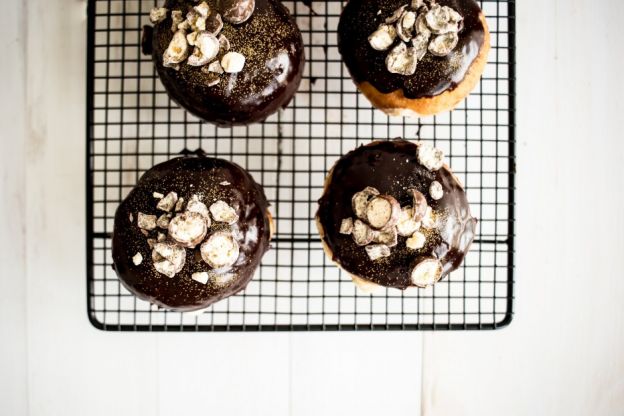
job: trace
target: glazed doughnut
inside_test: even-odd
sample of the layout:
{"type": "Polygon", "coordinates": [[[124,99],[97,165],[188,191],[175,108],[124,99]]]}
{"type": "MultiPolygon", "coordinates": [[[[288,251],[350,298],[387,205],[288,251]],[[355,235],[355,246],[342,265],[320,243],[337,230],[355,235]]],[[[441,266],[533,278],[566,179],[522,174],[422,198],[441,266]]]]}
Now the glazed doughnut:
{"type": "Polygon", "coordinates": [[[355,282],[366,290],[378,286],[405,289],[409,287],[426,287],[434,284],[460,265],[474,237],[477,220],[471,216],[465,192],[457,179],[443,162],[443,152],[423,142],[416,144],[403,140],[379,141],[357,148],[339,159],[328,174],[316,217],[317,225],[325,251],[334,262],[351,275],[355,282]]]}
{"type": "Polygon", "coordinates": [[[349,0],[341,15],[338,27],[338,47],[344,61],[356,85],[374,106],[390,115],[430,115],[452,109],[471,92],[479,81],[486,64],[490,46],[490,36],[485,18],[476,2],[472,0],[349,0]]]}
{"type": "Polygon", "coordinates": [[[151,52],[159,76],[169,96],[186,110],[205,121],[221,126],[242,125],[261,121],[289,103],[300,84],[304,65],[304,49],[301,34],[292,17],[279,0],[208,0],[200,2],[189,0],[166,0],[163,8],[156,8],[149,14],[154,27],[151,36],[145,31],[144,50],[151,52]]]}
{"type": "Polygon", "coordinates": [[[244,169],[225,160],[201,156],[186,156],[172,159],[157,165],[146,172],[116,211],[112,242],[113,266],[122,284],[137,297],[167,309],[178,311],[189,311],[202,309],[245,288],[268,248],[272,231],[272,221],[267,201],[262,189],[244,169]]]}

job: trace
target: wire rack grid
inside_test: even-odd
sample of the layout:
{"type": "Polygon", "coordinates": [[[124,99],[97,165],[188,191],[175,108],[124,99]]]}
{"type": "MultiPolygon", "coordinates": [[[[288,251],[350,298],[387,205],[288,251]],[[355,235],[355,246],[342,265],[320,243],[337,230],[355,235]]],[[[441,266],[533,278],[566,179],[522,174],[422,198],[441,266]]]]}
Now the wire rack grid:
{"type": "Polygon", "coordinates": [[[141,31],[156,0],[90,0],[88,4],[87,173],[87,303],[90,322],[99,329],[117,331],[266,331],[311,330],[426,330],[493,329],[507,325],[512,319],[514,231],[514,0],[484,0],[480,2],[489,24],[492,45],[488,64],[478,88],[453,112],[420,119],[390,118],[373,108],[356,89],[340,59],[337,47],[336,29],[344,1],[283,2],[291,10],[303,34],[307,63],[302,83],[290,106],[262,123],[245,127],[219,128],[201,122],[178,107],[168,97],[157,76],[150,58],[141,54],[141,31]],[[201,313],[178,313],[161,310],[132,296],[119,282],[111,266],[110,238],[115,209],[145,170],[164,160],[199,149],[245,166],[263,187],[271,203],[278,231],[254,279],[243,292],[217,303],[201,313]],[[341,155],[372,139],[398,138],[431,140],[446,152],[447,160],[465,186],[474,216],[479,217],[478,235],[461,268],[432,288],[402,291],[390,289],[379,295],[360,294],[349,278],[324,256],[313,219],[326,172],[341,155]]]}

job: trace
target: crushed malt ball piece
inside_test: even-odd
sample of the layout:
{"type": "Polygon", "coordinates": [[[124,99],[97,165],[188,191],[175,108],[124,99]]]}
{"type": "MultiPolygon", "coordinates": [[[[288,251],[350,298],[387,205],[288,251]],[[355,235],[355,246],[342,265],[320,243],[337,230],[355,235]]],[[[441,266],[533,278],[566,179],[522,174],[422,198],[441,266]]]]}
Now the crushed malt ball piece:
{"type": "Polygon", "coordinates": [[[231,266],[235,263],[239,256],[239,246],[230,231],[217,231],[209,236],[207,240],[201,245],[200,251],[202,259],[210,266],[215,269],[231,266]]]}
{"type": "Polygon", "coordinates": [[[389,227],[391,227],[397,223],[401,210],[400,205],[395,198],[387,195],[378,195],[371,199],[366,206],[366,220],[371,227],[375,229],[383,229],[389,227]]]}
{"type": "Polygon", "coordinates": [[[132,258],[133,264],[136,266],[140,265],[142,263],[143,259],[143,257],[140,252],[137,252],[132,258]]]}
{"type": "Polygon", "coordinates": [[[366,220],[366,208],[370,199],[375,196],[380,194],[378,190],[372,187],[367,187],[361,191],[354,194],[352,198],[352,208],[355,215],[362,220],[366,220]]]}
{"type": "Polygon", "coordinates": [[[413,284],[418,287],[423,288],[434,284],[440,279],[442,272],[442,264],[438,259],[430,258],[422,261],[414,267],[411,273],[411,279],[413,284]]]}
{"type": "Polygon", "coordinates": [[[371,34],[368,38],[369,43],[372,48],[378,51],[384,51],[388,49],[394,42],[397,36],[397,32],[394,26],[386,24],[381,24],[377,30],[371,34]]]}
{"type": "Polygon", "coordinates": [[[199,213],[187,211],[177,215],[170,221],[168,229],[169,236],[175,241],[184,247],[193,248],[203,240],[207,233],[208,228],[204,217],[199,213]]]}
{"type": "Polygon", "coordinates": [[[414,250],[418,250],[424,247],[426,242],[426,238],[425,235],[420,232],[416,231],[417,232],[414,232],[412,236],[407,239],[405,243],[407,248],[414,250]]]}
{"type": "Polygon", "coordinates": [[[349,217],[342,220],[339,231],[340,234],[350,235],[352,233],[353,229],[353,219],[349,217]]]}
{"type": "Polygon", "coordinates": [[[157,226],[157,219],[156,215],[150,215],[139,212],[137,222],[138,226],[140,229],[149,231],[154,230],[157,226]]]}
{"type": "Polygon", "coordinates": [[[406,237],[410,236],[416,231],[420,228],[420,222],[414,220],[413,215],[412,206],[408,206],[403,208],[402,208],[397,225],[397,230],[399,235],[406,237]]]}
{"type": "Polygon", "coordinates": [[[186,258],[186,253],[184,248],[180,247],[173,243],[162,242],[154,244],[152,255],[152,259],[154,263],[154,268],[160,273],[172,278],[183,269],[186,258]]]}
{"type": "Polygon", "coordinates": [[[372,230],[367,224],[360,220],[356,219],[353,224],[352,237],[355,243],[360,246],[364,246],[372,242],[374,235],[372,230]]]}
{"type": "Polygon", "coordinates": [[[238,215],[233,207],[229,206],[226,202],[219,200],[212,204],[209,209],[212,216],[214,220],[218,222],[223,222],[232,225],[238,221],[238,215]]]}
{"type": "Polygon", "coordinates": [[[168,67],[174,67],[178,64],[182,63],[188,56],[189,46],[187,41],[185,32],[182,30],[178,30],[174,35],[168,47],[165,51],[163,55],[163,66],[168,67]]]}
{"type": "Polygon", "coordinates": [[[395,247],[398,243],[398,233],[396,227],[391,227],[386,230],[378,231],[374,231],[373,242],[385,245],[388,247],[395,247]]]}
{"type": "Polygon", "coordinates": [[[169,192],[166,196],[159,200],[158,204],[157,205],[157,209],[167,212],[171,212],[177,203],[178,197],[176,192],[169,192]]]}
{"type": "Polygon", "coordinates": [[[230,23],[236,25],[241,24],[248,20],[252,15],[255,9],[255,0],[222,0],[221,2],[223,13],[223,18],[230,23]]]}
{"type": "Polygon", "coordinates": [[[162,7],[160,8],[152,8],[149,15],[150,21],[152,24],[156,24],[161,22],[166,19],[167,11],[168,11],[166,8],[162,7]]]}
{"type": "Polygon", "coordinates": [[[426,168],[431,171],[436,171],[440,169],[443,165],[444,158],[444,154],[441,149],[436,148],[429,144],[421,142],[418,148],[418,158],[420,163],[426,168]]]}
{"type": "Polygon", "coordinates": [[[430,186],[429,189],[429,193],[433,200],[438,200],[442,198],[444,194],[443,189],[441,183],[437,181],[433,181],[430,186]]]}
{"type": "Polygon", "coordinates": [[[202,284],[206,284],[207,283],[209,278],[209,274],[206,272],[196,272],[191,275],[191,277],[192,279],[202,284]]]}
{"type": "Polygon", "coordinates": [[[389,257],[391,253],[389,247],[383,244],[372,244],[365,247],[366,252],[370,259],[374,261],[385,257],[389,257]]]}

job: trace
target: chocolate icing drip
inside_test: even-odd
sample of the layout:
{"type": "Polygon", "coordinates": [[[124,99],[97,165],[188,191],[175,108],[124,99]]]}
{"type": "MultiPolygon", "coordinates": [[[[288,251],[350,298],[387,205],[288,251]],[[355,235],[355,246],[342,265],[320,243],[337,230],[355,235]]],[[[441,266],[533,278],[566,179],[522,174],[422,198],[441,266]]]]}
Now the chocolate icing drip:
{"type": "MultiPolygon", "coordinates": [[[[246,171],[237,165],[224,160],[200,156],[187,156],[173,159],[155,166],[145,173],[116,211],[112,244],[114,268],[125,287],[140,298],[169,309],[184,311],[200,309],[242,290],[251,279],[264,253],[269,249],[270,225],[267,215],[268,203],[261,188],[246,171]],[[200,258],[199,246],[186,250],[186,262],[183,269],[172,278],[159,273],[154,269],[147,238],[138,227],[136,220],[138,212],[160,215],[164,212],[156,210],[157,199],[153,198],[153,192],[167,193],[174,191],[187,202],[197,193],[207,205],[221,199],[237,210],[239,221],[232,227],[240,247],[240,254],[236,263],[226,272],[236,274],[235,278],[223,287],[210,281],[205,285],[190,279],[194,272],[207,272],[212,269],[200,258]],[[132,257],[138,252],[142,254],[143,262],[136,267],[132,262],[132,257]],[[135,221],[129,220],[131,213],[135,221]]],[[[216,229],[214,223],[209,233],[216,229]]]]}
{"type": "Polygon", "coordinates": [[[324,230],[324,242],[333,254],[333,260],[348,272],[383,286],[405,289],[411,285],[410,274],[414,266],[426,257],[437,257],[443,265],[442,278],[460,265],[474,237],[477,220],[471,217],[466,194],[446,166],[434,172],[428,170],[418,162],[416,145],[402,139],[389,142],[376,142],[370,145],[360,147],[339,159],[331,172],[330,180],[319,203],[317,217],[324,230]],[[405,247],[405,237],[399,236],[397,246],[393,247],[390,257],[375,261],[370,260],[364,248],[356,245],[351,236],[338,233],[343,218],[355,217],[351,205],[352,195],[370,185],[384,194],[393,195],[403,207],[411,204],[411,196],[407,191],[414,187],[426,196],[428,205],[436,212],[441,213],[441,223],[428,237],[428,243],[423,249],[415,251],[405,247]],[[432,200],[428,190],[433,179],[441,183],[444,193],[440,200],[432,200]]]}
{"type": "Polygon", "coordinates": [[[368,36],[375,31],[380,23],[402,5],[409,4],[409,0],[349,0],[341,15],[338,27],[338,48],[351,75],[357,83],[369,82],[382,93],[388,93],[402,89],[405,97],[410,98],[432,97],[453,89],[462,81],[484,42],[484,28],[480,18],[481,11],[475,0],[437,0],[438,5],[451,7],[463,16],[463,27],[459,34],[459,42],[453,51],[445,57],[438,57],[428,53],[418,62],[415,74],[408,76],[390,73],[386,68],[385,59],[388,51],[376,51],[369,45],[368,36]],[[382,14],[377,14],[380,9],[382,14]]]}
{"type": "MultiPolygon", "coordinates": [[[[209,80],[215,75],[202,73],[201,68],[182,63],[179,70],[163,67],[162,57],[173,36],[171,29],[172,21],[170,11],[165,20],[155,25],[153,37],[153,58],[162,83],[172,99],[187,110],[206,121],[221,126],[241,125],[261,121],[290,102],[300,83],[304,65],[304,47],[300,31],[286,8],[277,0],[256,0],[255,10],[250,19],[239,25],[232,25],[226,22],[221,33],[227,37],[231,45],[230,51],[242,53],[247,60],[241,73],[221,75],[219,85],[207,86],[209,80]]],[[[170,10],[181,10],[184,16],[197,3],[189,0],[166,0],[164,7],[170,10]]],[[[216,0],[206,0],[211,9],[221,13],[216,0]]]]}

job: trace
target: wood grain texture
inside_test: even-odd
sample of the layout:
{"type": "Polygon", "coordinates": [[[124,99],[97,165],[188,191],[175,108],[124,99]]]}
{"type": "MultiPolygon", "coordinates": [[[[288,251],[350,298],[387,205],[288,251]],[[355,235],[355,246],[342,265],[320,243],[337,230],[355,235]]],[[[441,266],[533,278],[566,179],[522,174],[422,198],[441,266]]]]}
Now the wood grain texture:
{"type": "Polygon", "coordinates": [[[623,113],[621,72],[624,62],[624,29],[619,18],[624,12],[624,3],[612,0],[588,3],[577,0],[547,2],[528,0],[517,3],[518,19],[518,130],[516,315],[510,327],[494,333],[426,334],[424,346],[423,415],[624,415],[624,283],[621,260],[624,249],[624,175],[621,170],[624,154],[620,119],[623,113]]]}
{"type": "Polygon", "coordinates": [[[25,150],[23,137],[25,132],[24,105],[24,76],[25,62],[23,48],[25,41],[25,32],[23,25],[22,2],[17,2],[14,7],[9,7],[4,16],[5,21],[1,28],[0,45],[6,63],[0,66],[0,140],[2,147],[0,154],[0,266],[0,414],[15,415],[26,414],[28,410],[27,399],[27,387],[26,288],[25,275],[27,266],[25,260],[25,203],[24,184],[25,180],[24,159],[25,150]]]}

